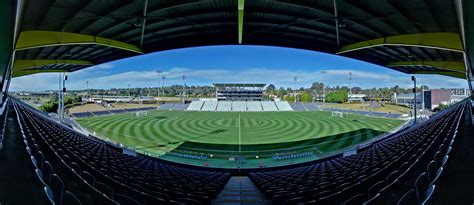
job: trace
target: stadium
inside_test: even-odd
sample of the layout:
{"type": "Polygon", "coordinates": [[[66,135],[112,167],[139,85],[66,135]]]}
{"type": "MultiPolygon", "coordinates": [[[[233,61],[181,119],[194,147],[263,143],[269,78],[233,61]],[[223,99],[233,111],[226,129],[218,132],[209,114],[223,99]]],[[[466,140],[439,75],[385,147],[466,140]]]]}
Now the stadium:
{"type": "MultiPolygon", "coordinates": [[[[7,0],[0,3],[2,27],[0,58],[2,92],[0,134],[0,204],[144,204],[368,204],[471,204],[474,200],[471,187],[474,182],[473,129],[474,119],[473,88],[474,2],[463,0],[410,1],[336,0],[329,1],[275,0],[156,1],[152,0],[122,1],[85,1],[7,0]],[[412,116],[388,106],[378,110],[371,104],[367,110],[338,107],[316,97],[309,102],[303,102],[296,89],[286,92],[287,99],[269,98],[263,82],[213,82],[212,97],[187,98],[186,93],[187,86],[178,87],[179,99],[165,102],[164,90],[157,90],[158,97],[140,96],[136,105],[129,93],[110,96],[86,92],[83,99],[88,102],[66,110],[65,101],[67,76],[60,74],[56,114],[41,111],[9,91],[10,83],[17,78],[43,73],[72,73],[113,61],[177,49],[214,45],[258,45],[293,48],[322,52],[360,60],[411,75],[414,84],[412,108],[404,107],[412,116]],[[418,74],[437,75],[465,80],[469,88],[465,97],[429,115],[417,108],[417,78],[418,74]]],[[[352,93],[350,86],[348,98],[362,102],[365,96],[352,93]]],[[[440,101],[441,97],[433,91],[430,100],[440,101]]]]}
{"type": "Polygon", "coordinates": [[[100,136],[111,142],[130,147],[137,152],[175,162],[218,168],[236,168],[241,169],[271,167],[279,166],[314,160],[326,156],[350,150],[355,146],[375,140],[385,134],[400,128],[408,122],[398,119],[401,115],[374,112],[321,110],[316,103],[309,103],[291,104],[285,101],[264,101],[261,89],[264,85],[246,84],[216,84],[216,101],[193,101],[188,104],[162,104],[157,111],[152,110],[131,112],[119,111],[112,111],[116,114],[82,112],[73,114],[80,125],[96,136],[100,136]],[[302,107],[309,107],[313,110],[298,109],[302,107]]]}

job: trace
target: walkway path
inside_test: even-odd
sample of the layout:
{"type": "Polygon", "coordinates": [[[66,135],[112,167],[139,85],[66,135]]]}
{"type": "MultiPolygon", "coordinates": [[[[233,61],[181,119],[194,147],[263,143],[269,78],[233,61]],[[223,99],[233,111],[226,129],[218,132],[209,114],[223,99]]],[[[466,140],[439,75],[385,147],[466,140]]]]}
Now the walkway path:
{"type": "Polygon", "coordinates": [[[230,179],[222,192],[218,195],[217,199],[213,200],[213,205],[262,205],[271,204],[271,200],[265,199],[265,197],[252,182],[248,177],[244,176],[235,176],[230,179]]]}

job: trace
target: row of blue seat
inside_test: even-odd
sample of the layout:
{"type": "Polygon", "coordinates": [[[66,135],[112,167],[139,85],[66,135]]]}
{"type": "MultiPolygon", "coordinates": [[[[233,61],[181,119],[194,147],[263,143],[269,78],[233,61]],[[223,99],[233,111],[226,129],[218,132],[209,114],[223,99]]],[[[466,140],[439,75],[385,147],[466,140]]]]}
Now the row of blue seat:
{"type": "MultiPolygon", "coordinates": [[[[418,175],[412,189],[411,189],[404,194],[398,203],[400,205],[411,204],[416,203],[427,204],[436,187],[436,183],[443,172],[445,164],[446,164],[449,158],[449,155],[453,148],[454,143],[459,129],[452,129],[450,133],[445,137],[434,154],[432,159],[426,166],[426,171],[424,171],[418,175]]],[[[462,118],[460,117],[454,122],[455,127],[459,127],[462,118]]]]}
{"type": "Polygon", "coordinates": [[[166,104],[161,104],[158,108],[158,110],[165,110],[178,111],[182,111],[186,110],[189,105],[190,104],[174,103],[164,103],[166,104]]]}
{"type": "Polygon", "coordinates": [[[424,123],[394,134],[374,144],[370,147],[360,151],[355,155],[327,160],[312,164],[289,169],[285,169],[267,172],[255,172],[249,174],[250,178],[266,195],[278,203],[306,203],[341,204],[350,199],[346,204],[355,204],[363,202],[367,204],[390,204],[399,200],[402,194],[396,195],[394,200],[394,186],[406,187],[407,179],[414,178],[409,176],[415,173],[419,166],[426,167],[427,161],[434,154],[433,152],[446,136],[453,136],[453,130],[458,129],[455,121],[459,119],[465,104],[461,103],[440,113],[424,123]]]}
{"type": "Polygon", "coordinates": [[[297,102],[295,103],[291,103],[290,106],[291,106],[293,110],[298,111],[313,111],[318,110],[321,108],[315,103],[309,103],[297,102]]]}
{"type": "Polygon", "coordinates": [[[204,204],[210,203],[211,198],[217,195],[230,177],[230,173],[202,171],[167,164],[141,155],[135,156],[124,155],[104,142],[97,139],[82,135],[72,130],[45,118],[35,115],[34,111],[23,107],[18,111],[26,119],[24,123],[36,131],[32,135],[44,137],[46,142],[50,142],[52,149],[57,150],[59,156],[64,156],[68,168],[80,173],[86,183],[97,189],[112,200],[123,200],[128,199],[128,204],[177,204],[181,203],[204,204]],[[86,170],[88,174],[84,174],[86,170]]]}
{"type": "Polygon", "coordinates": [[[7,115],[9,107],[8,104],[9,104],[8,101],[4,103],[3,112],[4,113],[0,113],[0,149],[1,151],[3,147],[3,143],[5,132],[7,120],[7,115]]]}
{"type": "Polygon", "coordinates": [[[120,109],[112,110],[94,111],[86,112],[72,113],[71,116],[78,118],[88,117],[104,115],[119,114],[129,112],[133,112],[142,111],[153,110],[157,108],[155,107],[147,107],[143,108],[136,108],[120,109]]]}
{"type": "Polygon", "coordinates": [[[379,112],[367,111],[353,110],[347,109],[329,108],[323,108],[323,110],[338,112],[350,113],[360,115],[374,116],[378,117],[395,118],[399,118],[403,115],[400,114],[388,113],[379,112]]]}
{"type": "Polygon", "coordinates": [[[272,156],[272,160],[283,160],[294,159],[308,157],[313,155],[313,153],[311,152],[305,152],[301,153],[287,154],[278,154],[274,156],[272,156]]]}
{"type": "Polygon", "coordinates": [[[207,155],[199,155],[189,154],[174,152],[169,152],[168,154],[172,156],[184,158],[189,159],[201,160],[205,160],[209,158],[207,155]]]}
{"type": "MultiPolygon", "coordinates": [[[[48,201],[52,204],[63,205],[61,204],[80,205],[83,203],[77,198],[77,196],[70,191],[66,190],[65,184],[60,176],[60,172],[55,172],[52,164],[48,159],[48,150],[42,149],[40,145],[37,142],[36,138],[31,135],[31,131],[26,127],[22,117],[16,112],[18,122],[25,147],[33,166],[34,171],[44,191],[48,201]]],[[[90,187],[88,191],[82,190],[93,196],[95,195],[98,199],[94,204],[104,203],[105,204],[119,204],[113,202],[102,194],[98,191],[90,187]],[[106,203],[108,201],[111,203],[106,203]]],[[[18,110],[16,106],[14,110],[18,110]]],[[[64,164],[64,160],[60,161],[64,164]]],[[[87,201],[90,203],[95,201],[87,201]]]]}

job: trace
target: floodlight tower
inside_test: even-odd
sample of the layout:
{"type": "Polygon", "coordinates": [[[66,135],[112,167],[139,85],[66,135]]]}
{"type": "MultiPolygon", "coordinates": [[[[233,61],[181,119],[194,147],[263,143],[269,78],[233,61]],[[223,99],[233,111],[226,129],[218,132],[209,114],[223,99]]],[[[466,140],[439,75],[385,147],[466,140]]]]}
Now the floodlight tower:
{"type": "Polygon", "coordinates": [[[425,76],[421,75],[421,100],[422,108],[421,112],[423,116],[425,112],[425,105],[424,98],[425,100],[424,91],[424,77],[425,76]]]}
{"type": "Polygon", "coordinates": [[[352,82],[352,72],[349,72],[349,93],[350,97],[352,94],[352,86],[351,88],[352,82]]]}
{"type": "Polygon", "coordinates": [[[296,93],[297,87],[296,83],[297,85],[297,76],[294,76],[295,88],[293,91],[293,92],[295,99],[294,101],[296,104],[297,100],[297,94],[296,93]]]}
{"type": "Polygon", "coordinates": [[[87,97],[87,101],[89,101],[90,97],[89,82],[87,79],[86,83],[86,87],[87,97]]]}
{"type": "Polygon", "coordinates": [[[62,91],[61,108],[61,115],[60,117],[61,121],[64,120],[64,110],[65,106],[64,104],[66,88],[65,84],[68,77],[67,74],[63,73],[62,86],[62,91]]]}
{"type": "Polygon", "coordinates": [[[156,72],[158,76],[158,80],[157,93],[158,98],[157,96],[158,107],[159,106],[160,100],[160,84],[159,80],[161,76],[160,76],[162,73],[162,71],[158,70],[156,70],[156,72]]]}
{"type": "Polygon", "coordinates": [[[185,75],[182,76],[183,84],[182,99],[182,103],[185,104],[185,99],[186,91],[185,88],[186,86],[185,77],[186,79],[185,75]]]}
{"type": "MultiPolygon", "coordinates": [[[[324,81],[323,84],[323,105],[325,105],[325,86],[324,81]]],[[[324,75],[327,74],[327,71],[321,71],[320,73],[322,77],[322,79],[323,79],[324,75]]],[[[325,80],[323,80],[321,80],[323,81],[325,80]]]]}
{"type": "Polygon", "coordinates": [[[162,80],[162,84],[161,89],[162,93],[162,97],[164,97],[165,92],[164,88],[165,89],[164,85],[165,87],[165,80],[166,78],[164,74],[161,75],[162,80]]]}

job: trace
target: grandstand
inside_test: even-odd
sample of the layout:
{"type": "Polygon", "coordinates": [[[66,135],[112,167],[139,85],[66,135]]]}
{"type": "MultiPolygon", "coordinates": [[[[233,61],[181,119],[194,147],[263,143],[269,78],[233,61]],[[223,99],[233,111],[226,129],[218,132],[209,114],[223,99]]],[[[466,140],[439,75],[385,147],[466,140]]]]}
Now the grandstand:
{"type": "Polygon", "coordinates": [[[265,110],[262,108],[266,108],[262,105],[269,103],[274,103],[272,102],[265,102],[253,101],[248,101],[246,104],[247,108],[246,110],[253,112],[264,111],[268,111],[270,110],[265,110]]]}
{"type": "Polygon", "coordinates": [[[217,195],[224,186],[230,176],[228,173],[220,172],[199,171],[170,165],[142,156],[131,156],[123,155],[120,149],[97,139],[82,135],[55,122],[41,116],[18,102],[14,102],[14,108],[18,116],[17,121],[22,124],[21,129],[24,140],[24,145],[30,156],[34,171],[47,192],[61,199],[53,200],[59,204],[69,204],[76,203],[77,197],[64,190],[64,184],[63,180],[68,175],[72,175],[71,180],[84,188],[84,192],[96,197],[86,201],[83,199],[82,203],[93,204],[113,204],[117,203],[126,204],[135,203],[156,204],[169,203],[170,199],[183,203],[210,203],[211,197],[217,195]],[[176,182],[187,183],[187,188],[170,185],[176,182]],[[163,183],[167,184],[168,191],[163,190],[161,186],[153,185],[163,183]],[[172,172],[172,175],[162,175],[163,172],[172,172]],[[101,158],[108,158],[106,164],[101,158]],[[48,136],[40,134],[48,132],[48,136]],[[128,194],[126,195],[114,192],[120,192],[128,194]],[[67,139],[61,135],[68,135],[67,139]]]}
{"type": "Polygon", "coordinates": [[[188,108],[189,104],[177,103],[166,103],[168,104],[164,104],[160,105],[158,109],[161,110],[166,110],[179,111],[186,110],[188,108]]]}
{"type": "Polygon", "coordinates": [[[278,101],[275,102],[275,103],[277,107],[278,110],[283,111],[291,111],[293,110],[289,104],[288,102],[278,101]]]}
{"type": "Polygon", "coordinates": [[[278,107],[274,104],[276,103],[272,101],[264,101],[266,102],[262,102],[260,106],[262,108],[263,108],[264,111],[278,111],[278,107]]]}
{"type": "Polygon", "coordinates": [[[205,101],[192,101],[189,105],[187,109],[185,110],[192,111],[200,111],[202,109],[204,102],[205,101]]]}
{"type": "Polygon", "coordinates": [[[189,105],[186,110],[191,111],[210,111],[227,112],[231,111],[238,112],[259,112],[266,111],[264,112],[285,111],[293,111],[293,109],[288,102],[284,101],[279,102],[269,101],[192,101],[189,105]]]}
{"type": "MultiPolygon", "coordinates": [[[[99,111],[81,112],[71,113],[70,115],[75,118],[89,117],[94,116],[107,115],[116,114],[120,114],[128,112],[133,112],[142,111],[153,110],[157,108],[155,107],[145,107],[141,108],[131,108],[121,109],[107,110],[99,111]]],[[[162,108],[166,110],[167,110],[173,107],[166,106],[166,108],[162,108]]]]}
{"type": "Polygon", "coordinates": [[[263,88],[266,84],[260,84],[240,83],[215,83],[214,86],[216,89],[216,97],[218,101],[261,101],[263,98],[263,88]]]}
{"type": "Polygon", "coordinates": [[[202,105],[201,111],[216,111],[216,110],[218,103],[217,101],[205,101],[203,107],[202,105]]]}
{"type": "Polygon", "coordinates": [[[447,161],[451,146],[454,142],[455,137],[464,107],[468,104],[462,103],[430,119],[430,121],[403,131],[378,142],[371,147],[363,150],[355,155],[343,158],[337,158],[301,167],[280,170],[272,172],[255,172],[249,174],[250,178],[264,193],[275,201],[281,201],[285,204],[302,203],[337,204],[362,203],[367,201],[371,204],[388,204],[397,199],[402,198],[401,201],[407,200],[407,194],[412,194],[421,203],[426,204],[433,192],[440,173],[447,161]],[[408,175],[417,175],[414,188],[416,192],[399,192],[396,187],[409,181],[408,175]],[[368,190],[368,193],[363,193],[359,195],[347,195],[358,190],[368,190]],[[372,178],[380,178],[379,183],[372,178]],[[287,178],[294,178],[288,182],[287,178]],[[428,172],[423,168],[428,168],[428,172]]]}
{"type": "Polygon", "coordinates": [[[248,110],[247,107],[247,102],[243,101],[233,101],[232,104],[232,111],[243,112],[247,111],[248,110]]]}
{"type": "MultiPolygon", "coordinates": [[[[42,0],[26,1],[0,1],[0,15],[2,31],[0,49],[1,98],[0,117],[0,204],[125,204],[129,205],[168,204],[319,204],[329,205],[371,204],[472,204],[474,200],[472,192],[474,161],[473,115],[474,107],[471,96],[430,117],[427,121],[413,123],[394,132],[364,142],[356,141],[357,145],[344,152],[318,157],[319,149],[274,154],[271,159],[275,164],[292,159],[312,159],[302,163],[271,167],[259,164],[257,168],[245,169],[250,157],[237,154],[222,160],[237,166],[233,169],[211,168],[207,160],[215,157],[197,153],[181,153],[173,148],[186,142],[171,140],[165,145],[149,140],[151,136],[161,136],[145,127],[129,127],[123,142],[112,143],[92,135],[85,135],[56,120],[8,95],[10,82],[13,78],[41,73],[75,72],[85,68],[97,69],[101,64],[129,57],[167,50],[199,46],[220,45],[269,45],[323,52],[353,58],[408,74],[438,75],[466,80],[471,94],[473,93],[474,55],[474,1],[465,0],[413,1],[338,0],[330,1],[253,0],[185,1],[46,1],[42,0]],[[166,156],[201,162],[200,167],[170,162],[123,145],[137,139],[132,136],[139,131],[146,133],[142,144],[172,149],[166,156]]],[[[241,115],[259,116],[262,112],[217,112],[210,113],[176,112],[201,116],[187,119],[190,123],[211,114],[233,117],[226,120],[208,119],[209,123],[215,122],[215,129],[183,133],[184,126],[176,123],[179,117],[154,116],[149,122],[161,123],[158,127],[182,126],[171,131],[178,136],[191,133],[196,141],[205,138],[211,140],[228,129],[238,130],[253,123],[270,136],[281,134],[288,128],[298,129],[306,123],[328,123],[323,120],[314,122],[307,117],[299,117],[299,124],[287,125],[287,119],[259,121],[240,120],[241,115]],[[280,128],[265,127],[272,124],[280,128]]],[[[238,90],[239,85],[222,85],[215,97],[220,101],[231,101],[231,111],[239,110],[260,109],[247,101],[262,101],[263,85],[255,85],[256,91],[238,90]]],[[[356,126],[366,123],[363,119],[371,119],[389,125],[395,115],[375,112],[324,108],[326,110],[313,112],[266,112],[267,115],[314,115],[331,112],[345,112],[358,117],[335,119],[356,126]]],[[[164,105],[158,113],[167,113],[176,110],[218,111],[218,101],[207,101],[200,104],[164,105]]],[[[120,110],[82,113],[93,118],[114,117],[140,110],[134,109],[120,110]]],[[[290,106],[297,111],[314,111],[320,109],[316,104],[296,103],[290,106]]],[[[100,124],[121,130],[118,124],[132,119],[123,118],[113,123],[103,120],[100,124]]],[[[332,132],[338,124],[334,123],[319,130],[312,130],[306,133],[332,132]]],[[[331,146],[342,146],[353,141],[325,141],[331,146]]],[[[348,132],[332,138],[339,139],[353,135],[348,132]]],[[[279,110],[287,109],[286,105],[273,104],[279,110]]],[[[243,153],[240,145],[230,147],[243,153]]],[[[235,131],[233,140],[238,138],[242,133],[235,131]]],[[[27,85],[36,89],[38,81],[27,85]]],[[[269,148],[264,144],[256,144],[257,148],[269,148]]],[[[261,155],[253,155],[254,160],[261,155]]]]}
{"type": "Polygon", "coordinates": [[[232,102],[230,101],[226,101],[218,103],[216,111],[231,111],[232,109],[232,102]]]}

